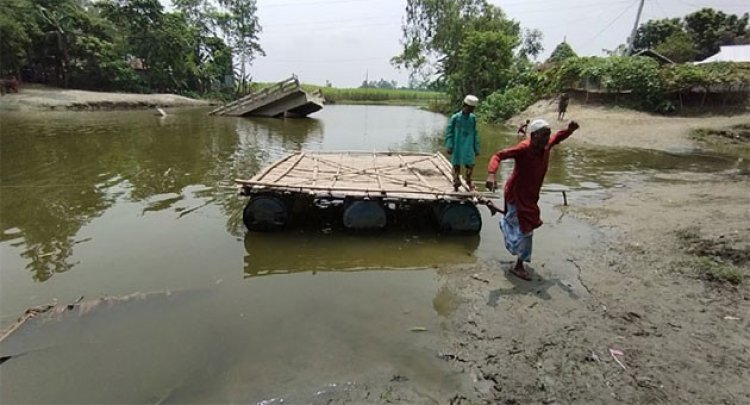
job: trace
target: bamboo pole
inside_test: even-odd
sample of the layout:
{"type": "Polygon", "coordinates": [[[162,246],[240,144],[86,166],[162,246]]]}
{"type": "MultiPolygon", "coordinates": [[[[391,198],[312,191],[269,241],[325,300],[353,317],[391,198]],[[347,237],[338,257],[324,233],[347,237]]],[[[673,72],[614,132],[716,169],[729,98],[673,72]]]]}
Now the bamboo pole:
{"type": "Polygon", "coordinates": [[[313,159],[315,163],[314,168],[312,181],[312,185],[315,186],[317,182],[318,172],[319,168],[319,164],[317,159],[313,157],[312,159],[313,159]]]}
{"type": "Polygon", "coordinates": [[[383,187],[382,181],[377,169],[376,168],[376,162],[377,156],[374,152],[373,155],[372,167],[376,169],[373,169],[376,176],[376,178],[379,188],[382,193],[383,187]]]}
{"type": "MultiPolygon", "coordinates": [[[[369,172],[371,168],[360,169],[352,166],[340,164],[340,167],[344,168],[348,170],[352,170],[354,172],[345,173],[340,176],[353,175],[363,175],[371,177],[376,177],[374,173],[369,172]]],[[[389,175],[381,174],[383,178],[387,179],[397,184],[403,184],[403,180],[389,175]]],[[[322,159],[318,158],[323,162],[326,162],[326,159],[322,159]]]]}
{"type": "Polygon", "coordinates": [[[340,154],[342,155],[339,155],[339,160],[338,164],[336,168],[336,172],[334,176],[333,175],[333,180],[331,184],[331,188],[333,188],[333,187],[338,180],[341,170],[341,166],[343,159],[344,154],[340,154]]]}
{"type": "Polygon", "coordinates": [[[301,152],[298,156],[296,160],[291,164],[289,168],[287,168],[284,172],[277,176],[277,178],[273,181],[276,182],[278,181],[285,176],[294,169],[299,162],[304,158],[305,154],[304,152],[301,152]]]}
{"type": "Polygon", "coordinates": [[[258,174],[254,175],[252,179],[256,180],[260,180],[264,177],[272,170],[288,160],[295,156],[294,154],[289,154],[289,155],[274,163],[266,168],[258,174]]]}
{"type": "Polygon", "coordinates": [[[407,162],[405,160],[402,155],[399,154],[398,156],[401,161],[409,171],[417,177],[426,187],[431,188],[433,188],[432,187],[421,174],[414,170],[413,166],[412,166],[407,162]]]}
{"type": "MultiPolygon", "coordinates": [[[[332,191],[345,192],[356,192],[371,193],[377,191],[369,188],[357,187],[341,187],[334,189],[329,187],[317,186],[301,186],[297,187],[291,186],[284,186],[273,183],[239,179],[235,179],[235,183],[244,186],[254,186],[263,187],[280,191],[296,191],[300,193],[312,191],[327,191],[329,195],[332,191]]],[[[442,197],[451,197],[470,200],[477,197],[478,193],[464,192],[441,192],[414,190],[398,190],[384,189],[381,193],[390,194],[403,194],[430,195],[437,198],[442,197]]]]}

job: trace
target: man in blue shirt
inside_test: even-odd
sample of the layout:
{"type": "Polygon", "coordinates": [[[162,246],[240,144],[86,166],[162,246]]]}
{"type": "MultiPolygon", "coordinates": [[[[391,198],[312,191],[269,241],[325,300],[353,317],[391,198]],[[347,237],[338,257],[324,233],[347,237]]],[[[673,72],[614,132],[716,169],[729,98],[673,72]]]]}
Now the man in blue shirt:
{"type": "Polygon", "coordinates": [[[465,178],[470,189],[474,188],[471,180],[476,156],[478,156],[480,151],[479,135],[477,129],[477,118],[473,113],[479,101],[477,97],[472,95],[467,95],[464,100],[462,110],[450,117],[446,130],[445,137],[445,145],[448,155],[450,155],[454,173],[453,180],[454,190],[457,192],[461,184],[460,180],[461,166],[465,167],[465,178]]]}

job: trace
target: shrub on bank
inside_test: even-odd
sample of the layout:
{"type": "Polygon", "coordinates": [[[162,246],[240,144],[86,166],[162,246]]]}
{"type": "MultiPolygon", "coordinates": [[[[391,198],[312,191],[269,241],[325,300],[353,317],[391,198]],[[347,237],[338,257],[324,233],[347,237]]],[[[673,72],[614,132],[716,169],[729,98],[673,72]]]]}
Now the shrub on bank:
{"type": "Polygon", "coordinates": [[[504,91],[497,91],[488,96],[480,105],[477,112],[478,116],[483,120],[489,122],[501,122],[523,111],[536,101],[534,93],[530,87],[523,85],[516,85],[504,91]]]}
{"type": "Polygon", "coordinates": [[[721,94],[733,86],[746,86],[750,84],[750,63],[713,63],[702,65],[682,64],[660,65],[653,59],[646,57],[586,57],[568,59],[543,73],[546,79],[544,87],[536,89],[539,96],[569,90],[595,91],[624,96],[620,99],[631,107],[651,112],[666,113],[676,110],[676,104],[681,104],[681,96],[694,90],[704,94],[702,104],[709,92],[721,94]]]}

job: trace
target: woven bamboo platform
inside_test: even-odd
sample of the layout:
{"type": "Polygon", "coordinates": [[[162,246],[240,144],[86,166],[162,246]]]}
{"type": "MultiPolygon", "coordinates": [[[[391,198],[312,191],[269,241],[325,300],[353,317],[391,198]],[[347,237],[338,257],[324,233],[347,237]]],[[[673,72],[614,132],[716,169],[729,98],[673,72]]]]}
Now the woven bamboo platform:
{"type": "Polygon", "coordinates": [[[238,179],[234,181],[248,194],[274,192],[285,192],[300,193],[338,198],[352,197],[357,198],[374,198],[404,200],[467,200],[475,197],[464,181],[458,191],[454,191],[451,164],[441,153],[389,152],[299,152],[287,156],[269,166],[248,180],[238,179]]]}

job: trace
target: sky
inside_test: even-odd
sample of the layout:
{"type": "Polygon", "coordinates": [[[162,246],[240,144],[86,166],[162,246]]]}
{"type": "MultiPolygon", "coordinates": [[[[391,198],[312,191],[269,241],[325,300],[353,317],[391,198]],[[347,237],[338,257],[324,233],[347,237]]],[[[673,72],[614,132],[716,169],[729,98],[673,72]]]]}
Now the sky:
{"type": "MultiPolygon", "coordinates": [[[[282,80],[295,73],[302,82],[323,85],[329,80],[334,87],[358,87],[366,77],[370,80],[395,80],[401,85],[407,85],[408,72],[399,70],[390,64],[389,59],[398,54],[401,48],[401,25],[407,0],[257,0],[258,14],[263,31],[260,35],[260,43],[267,55],[255,60],[251,68],[253,79],[257,81],[270,82],[282,80]]],[[[579,55],[603,55],[603,49],[612,49],[625,42],[633,27],[640,0],[490,0],[524,28],[536,28],[542,30],[544,51],[539,59],[545,59],[556,45],[565,39],[579,55]]],[[[750,11],[750,4],[745,0],[645,0],[641,21],[683,16],[704,7],[710,7],[737,15],[750,11]]]]}

